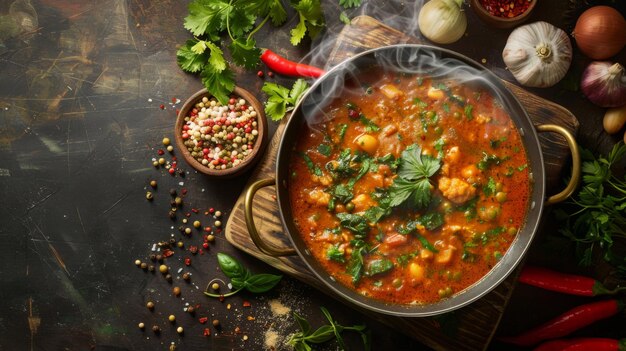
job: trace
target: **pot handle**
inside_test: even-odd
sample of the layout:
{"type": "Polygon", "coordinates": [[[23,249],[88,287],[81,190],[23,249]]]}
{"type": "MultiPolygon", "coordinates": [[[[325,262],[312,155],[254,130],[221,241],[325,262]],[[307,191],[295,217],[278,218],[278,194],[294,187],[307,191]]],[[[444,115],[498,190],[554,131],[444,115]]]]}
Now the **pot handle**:
{"type": "Polygon", "coordinates": [[[276,184],[275,179],[271,178],[266,179],[262,179],[252,183],[246,191],[244,202],[244,208],[246,224],[250,237],[259,250],[265,254],[275,257],[297,255],[295,249],[291,248],[279,248],[273,245],[270,245],[263,241],[256,228],[254,221],[252,210],[254,196],[259,189],[276,184]]]}
{"type": "Polygon", "coordinates": [[[570,180],[565,189],[558,193],[549,197],[546,201],[547,205],[555,204],[563,201],[573,194],[573,193],[579,184],[581,176],[581,164],[578,146],[572,134],[566,128],[556,125],[546,124],[537,126],[536,128],[538,132],[553,132],[559,134],[564,137],[570,149],[572,157],[572,172],[570,180]]]}

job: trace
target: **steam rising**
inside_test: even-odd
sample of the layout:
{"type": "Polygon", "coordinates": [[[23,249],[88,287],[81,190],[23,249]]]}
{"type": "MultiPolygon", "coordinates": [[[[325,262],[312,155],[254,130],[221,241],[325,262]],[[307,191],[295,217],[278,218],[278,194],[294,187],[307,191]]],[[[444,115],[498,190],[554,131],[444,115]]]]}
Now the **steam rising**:
{"type": "Polygon", "coordinates": [[[358,83],[361,75],[374,67],[389,72],[412,74],[432,78],[433,82],[442,82],[450,89],[458,85],[468,85],[485,89],[491,93],[500,108],[506,108],[513,103],[507,95],[500,93],[506,90],[502,85],[499,79],[494,75],[477,64],[461,61],[459,56],[453,52],[443,49],[428,46],[404,44],[375,49],[362,53],[330,70],[327,74],[312,86],[311,90],[301,104],[302,112],[311,127],[329,120],[329,115],[325,112],[328,105],[348,89],[362,89],[358,83]]]}

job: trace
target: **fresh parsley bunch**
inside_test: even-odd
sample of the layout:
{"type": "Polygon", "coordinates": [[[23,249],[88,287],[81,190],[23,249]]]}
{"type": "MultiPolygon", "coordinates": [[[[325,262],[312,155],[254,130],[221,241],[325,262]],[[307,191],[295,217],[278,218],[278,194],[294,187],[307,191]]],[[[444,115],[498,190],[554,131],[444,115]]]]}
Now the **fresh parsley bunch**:
{"type": "Polygon", "coordinates": [[[581,258],[580,264],[584,266],[591,265],[594,255],[599,254],[606,261],[617,268],[619,274],[626,277],[626,255],[622,252],[615,250],[614,244],[618,241],[626,242],[626,178],[623,173],[624,169],[619,172],[617,165],[622,164],[626,156],[626,145],[621,142],[616,144],[607,157],[600,156],[596,158],[589,150],[581,150],[582,162],[582,182],[581,187],[568,203],[557,210],[554,214],[565,224],[560,230],[561,234],[573,241],[581,258]]]}
{"type": "Polygon", "coordinates": [[[410,204],[418,208],[426,208],[430,202],[432,194],[430,179],[439,169],[441,164],[439,159],[426,155],[421,155],[421,149],[418,145],[414,144],[402,152],[400,167],[398,171],[398,176],[390,188],[391,207],[397,206],[408,200],[410,204]]]}
{"type": "MultiPolygon", "coordinates": [[[[259,63],[261,51],[256,45],[254,34],[270,20],[275,27],[284,24],[287,19],[287,14],[281,0],[194,0],[189,5],[189,14],[184,21],[184,27],[193,34],[194,38],[187,41],[177,52],[177,63],[186,72],[199,73],[203,83],[209,92],[221,102],[226,103],[235,85],[234,74],[225,58],[222,43],[222,36],[227,34],[230,41],[228,49],[234,63],[247,69],[253,68],[259,63]]],[[[323,29],[325,23],[320,0],[290,0],[290,5],[297,13],[300,22],[291,31],[291,44],[298,45],[307,33],[313,38],[323,29]]]]}

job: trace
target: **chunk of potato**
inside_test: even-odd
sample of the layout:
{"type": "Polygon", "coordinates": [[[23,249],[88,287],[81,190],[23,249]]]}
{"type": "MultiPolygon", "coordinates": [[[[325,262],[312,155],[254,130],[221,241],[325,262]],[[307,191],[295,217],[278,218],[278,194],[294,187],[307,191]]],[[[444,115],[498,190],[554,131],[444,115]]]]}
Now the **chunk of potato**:
{"type": "Polygon", "coordinates": [[[380,91],[383,92],[381,93],[390,99],[396,99],[404,95],[404,93],[394,85],[390,84],[385,84],[380,87],[380,91]]]}
{"type": "Polygon", "coordinates": [[[424,280],[425,276],[425,270],[423,266],[415,262],[411,262],[409,265],[409,272],[411,279],[411,283],[415,284],[420,283],[424,280]]]}

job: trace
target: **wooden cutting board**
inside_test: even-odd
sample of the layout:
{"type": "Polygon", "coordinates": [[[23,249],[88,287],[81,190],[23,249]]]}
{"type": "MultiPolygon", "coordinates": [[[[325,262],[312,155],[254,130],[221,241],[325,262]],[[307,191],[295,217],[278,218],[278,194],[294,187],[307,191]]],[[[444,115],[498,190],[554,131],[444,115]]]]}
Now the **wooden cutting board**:
{"type": "MultiPolygon", "coordinates": [[[[406,318],[377,314],[376,318],[432,348],[444,350],[469,350],[486,349],[497,327],[515,285],[517,274],[513,274],[486,296],[446,317],[406,318]],[[446,321],[453,321],[456,326],[452,332],[444,325],[446,321]]],[[[330,67],[357,53],[371,48],[400,43],[419,43],[418,39],[406,35],[367,16],[358,16],[342,30],[330,55],[327,67],[330,67]]],[[[277,258],[268,256],[259,251],[249,237],[245,221],[242,194],[234,206],[225,229],[225,236],[231,244],[284,272],[331,295],[329,289],[310,272],[304,262],[297,256],[277,258]]],[[[578,128],[578,121],[567,109],[528,92],[506,81],[507,86],[518,98],[526,109],[535,124],[549,123],[558,124],[569,130],[575,135],[578,128]]],[[[275,191],[273,187],[261,189],[256,195],[254,207],[255,222],[259,232],[268,243],[280,247],[290,247],[290,242],[282,227],[275,198],[275,191]]],[[[553,134],[542,133],[540,138],[546,169],[547,188],[559,192],[561,172],[570,155],[565,141],[553,134]]],[[[259,163],[250,180],[250,184],[256,180],[274,177],[277,151],[287,118],[285,118],[278,127],[274,136],[267,148],[266,155],[259,163]]],[[[365,313],[373,314],[373,312],[360,310],[365,313]]]]}

